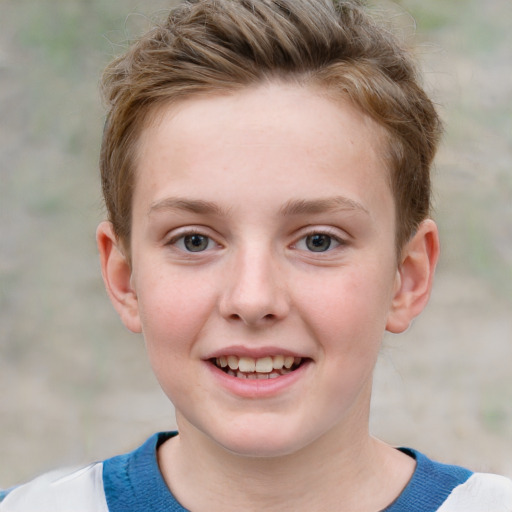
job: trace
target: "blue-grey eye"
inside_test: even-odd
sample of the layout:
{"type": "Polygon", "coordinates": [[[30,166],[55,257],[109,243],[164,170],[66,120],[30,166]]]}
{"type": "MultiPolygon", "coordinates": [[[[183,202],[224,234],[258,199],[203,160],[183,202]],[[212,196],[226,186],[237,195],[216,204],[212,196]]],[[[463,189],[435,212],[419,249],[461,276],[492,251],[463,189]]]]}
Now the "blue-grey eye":
{"type": "Polygon", "coordinates": [[[192,252],[199,252],[203,251],[207,249],[210,243],[209,237],[199,234],[191,234],[183,237],[183,244],[186,250],[192,252]]]}
{"type": "Polygon", "coordinates": [[[332,241],[332,237],[325,234],[318,233],[316,234],[310,235],[305,238],[305,241],[307,249],[313,252],[323,252],[328,250],[331,246],[332,241]]]}

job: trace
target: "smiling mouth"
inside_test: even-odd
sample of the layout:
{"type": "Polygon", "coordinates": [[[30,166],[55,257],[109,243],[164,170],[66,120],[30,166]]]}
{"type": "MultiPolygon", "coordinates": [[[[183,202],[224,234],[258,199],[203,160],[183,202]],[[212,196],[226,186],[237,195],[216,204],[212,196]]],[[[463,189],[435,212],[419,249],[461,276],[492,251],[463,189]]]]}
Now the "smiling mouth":
{"type": "Polygon", "coordinates": [[[232,355],[210,359],[212,363],[227,374],[231,376],[243,379],[274,379],[290,373],[300,367],[306,359],[298,357],[280,355],[263,357],[264,358],[239,357],[232,355]]]}

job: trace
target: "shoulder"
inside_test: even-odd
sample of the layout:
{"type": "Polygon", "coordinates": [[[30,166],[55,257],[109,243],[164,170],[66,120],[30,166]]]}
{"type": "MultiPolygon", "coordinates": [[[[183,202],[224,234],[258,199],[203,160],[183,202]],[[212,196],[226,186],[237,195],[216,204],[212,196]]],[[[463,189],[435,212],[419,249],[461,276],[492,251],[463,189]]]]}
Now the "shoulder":
{"type": "Polygon", "coordinates": [[[0,512],[70,512],[108,512],[103,486],[102,477],[103,463],[97,463],[75,471],[60,471],[48,473],[13,489],[6,493],[0,494],[0,512]]]}
{"type": "Polygon", "coordinates": [[[489,474],[475,473],[463,467],[443,464],[432,460],[415,450],[401,448],[401,451],[416,459],[416,469],[409,483],[394,503],[383,512],[512,512],[512,482],[504,477],[489,474]]]}
{"type": "Polygon", "coordinates": [[[159,510],[180,511],[185,510],[176,501],[167,487],[159,470],[156,451],[159,445],[177,434],[176,432],[163,432],[152,436],[141,446],[130,453],[116,456],[75,471],[59,471],[46,474],[26,484],[4,491],[0,491],[0,512],[128,512],[146,512],[150,510],[159,510]]]}
{"type": "Polygon", "coordinates": [[[512,480],[499,475],[479,473],[474,473],[467,481],[455,487],[447,499],[439,509],[439,512],[480,512],[484,511],[501,512],[512,512],[512,480]]]}
{"type": "Polygon", "coordinates": [[[418,458],[423,459],[423,474],[424,482],[428,487],[433,483],[438,487],[444,487],[447,495],[437,512],[512,512],[512,480],[500,475],[484,473],[476,473],[461,467],[448,465],[433,461],[416,452],[418,458]]]}
{"type": "Polygon", "coordinates": [[[403,448],[401,450],[416,460],[416,469],[408,485],[402,494],[402,498],[408,498],[407,505],[421,505],[425,511],[437,510],[455,488],[460,485],[465,483],[473,474],[473,472],[465,468],[458,466],[445,464],[432,460],[420,452],[411,449],[403,448]]]}

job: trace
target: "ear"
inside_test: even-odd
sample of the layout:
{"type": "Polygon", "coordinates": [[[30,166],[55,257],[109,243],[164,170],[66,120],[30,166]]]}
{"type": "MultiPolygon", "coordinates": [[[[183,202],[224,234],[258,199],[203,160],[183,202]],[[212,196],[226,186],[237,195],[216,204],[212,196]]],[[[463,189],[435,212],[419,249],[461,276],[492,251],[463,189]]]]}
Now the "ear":
{"type": "Polygon", "coordinates": [[[393,333],[399,333],[404,331],[408,328],[414,317],[420,314],[428,302],[432,288],[433,278],[440,251],[440,247],[437,226],[430,218],[421,223],[416,232],[403,249],[401,262],[397,272],[396,290],[392,302],[385,329],[393,333]]]}
{"type": "Polygon", "coordinates": [[[100,257],[102,274],[105,286],[110,299],[125,326],[130,330],[137,333],[141,332],[141,326],[138,308],[138,301],[136,292],[132,285],[131,265],[127,258],[110,222],[104,221],[97,227],[96,238],[100,257]]]}

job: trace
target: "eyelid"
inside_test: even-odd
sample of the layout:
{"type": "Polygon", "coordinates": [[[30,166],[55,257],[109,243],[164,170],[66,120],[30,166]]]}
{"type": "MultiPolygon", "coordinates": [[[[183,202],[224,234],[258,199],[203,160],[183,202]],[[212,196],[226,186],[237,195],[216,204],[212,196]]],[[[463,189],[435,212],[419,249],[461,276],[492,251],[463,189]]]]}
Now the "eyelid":
{"type": "Polygon", "coordinates": [[[320,251],[317,253],[304,249],[298,249],[313,254],[322,255],[333,251],[341,246],[345,246],[349,244],[348,235],[344,236],[339,235],[341,230],[326,226],[309,226],[303,230],[300,230],[295,240],[291,245],[292,248],[297,248],[298,244],[309,236],[318,235],[324,235],[329,237],[339,244],[325,251],[320,251]]]}
{"type": "Polygon", "coordinates": [[[178,228],[172,231],[166,238],[164,242],[164,246],[172,246],[187,254],[194,254],[193,251],[188,251],[183,248],[177,247],[177,242],[188,236],[199,235],[207,238],[215,245],[202,251],[198,251],[195,254],[199,254],[208,252],[212,250],[216,247],[223,247],[217,240],[217,238],[211,235],[211,230],[202,226],[183,226],[185,227],[178,228]]]}

